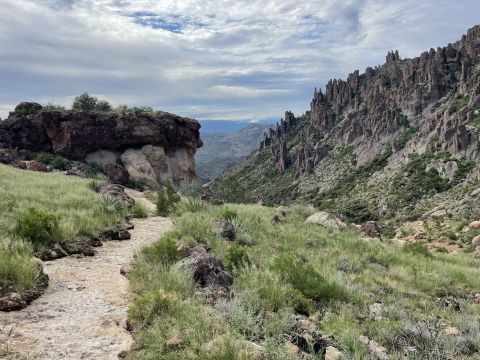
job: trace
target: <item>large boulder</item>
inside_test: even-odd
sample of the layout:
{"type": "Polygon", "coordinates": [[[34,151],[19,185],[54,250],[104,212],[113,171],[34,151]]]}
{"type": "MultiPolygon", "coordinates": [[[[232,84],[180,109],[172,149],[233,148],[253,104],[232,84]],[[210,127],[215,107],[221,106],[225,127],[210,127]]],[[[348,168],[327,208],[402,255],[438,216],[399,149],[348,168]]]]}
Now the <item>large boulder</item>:
{"type": "Polygon", "coordinates": [[[118,154],[112,151],[104,150],[105,149],[100,149],[86,155],[85,160],[86,163],[97,166],[100,169],[102,169],[109,164],[114,164],[118,162],[120,158],[118,154]]]}
{"type": "Polygon", "coordinates": [[[141,182],[143,182],[150,186],[155,188],[159,187],[156,174],[151,164],[148,160],[144,153],[140,150],[134,149],[128,149],[121,155],[121,159],[127,172],[128,172],[130,179],[141,182]]]}
{"type": "Polygon", "coordinates": [[[316,213],[312,215],[306,219],[306,222],[322,226],[328,229],[337,230],[337,231],[346,228],[347,226],[344,222],[337,218],[326,212],[321,211],[316,213]]]}
{"type": "Polygon", "coordinates": [[[27,170],[41,172],[48,172],[49,170],[47,166],[39,161],[34,160],[27,163],[27,170]]]}

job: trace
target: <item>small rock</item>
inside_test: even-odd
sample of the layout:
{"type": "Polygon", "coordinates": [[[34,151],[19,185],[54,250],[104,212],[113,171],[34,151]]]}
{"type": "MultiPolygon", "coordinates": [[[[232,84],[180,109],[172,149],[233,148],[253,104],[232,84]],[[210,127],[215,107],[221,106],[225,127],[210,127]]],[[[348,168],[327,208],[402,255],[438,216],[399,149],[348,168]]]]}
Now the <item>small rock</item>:
{"type": "Polygon", "coordinates": [[[370,305],[369,306],[370,316],[374,318],[377,321],[381,320],[384,313],[385,313],[386,309],[385,305],[380,303],[375,303],[370,305]]]}
{"type": "Polygon", "coordinates": [[[381,229],[379,225],[376,222],[372,221],[368,221],[368,222],[360,226],[360,234],[365,237],[372,238],[376,238],[381,239],[381,229]]]}
{"type": "Polygon", "coordinates": [[[102,233],[102,236],[110,240],[129,240],[131,237],[130,233],[125,229],[123,228],[115,227],[111,227],[113,228],[109,228],[105,229],[102,233]]]}
{"type": "Polygon", "coordinates": [[[443,330],[446,335],[460,335],[461,333],[461,332],[458,328],[450,326],[448,326],[443,329],[445,330],[443,330]]]}
{"type": "Polygon", "coordinates": [[[133,271],[133,269],[132,265],[128,264],[124,264],[126,265],[122,265],[120,269],[120,274],[124,275],[125,276],[129,276],[127,275],[133,271]]]}
{"type": "Polygon", "coordinates": [[[236,234],[235,228],[231,222],[227,220],[223,219],[219,219],[214,222],[214,224],[221,237],[231,241],[235,240],[236,234]]]}
{"type": "Polygon", "coordinates": [[[475,294],[475,302],[476,304],[480,304],[480,293],[476,293],[478,294],[475,294]]]}
{"type": "Polygon", "coordinates": [[[340,360],[344,358],[344,357],[343,353],[334,347],[332,346],[327,346],[325,354],[325,360],[340,360]]]}
{"type": "Polygon", "coordinates": [[[479,220],[471,222],[468,226],[470,229],[480,229],[480,221],[479,220]]]}
{"type": "Polygon", "coordinates": [[[166,347],[170,349],[176,348],[180,346],[183,342],[183,341],[178,335],[174,335],[172,336],[166,340],[166,347]]]}

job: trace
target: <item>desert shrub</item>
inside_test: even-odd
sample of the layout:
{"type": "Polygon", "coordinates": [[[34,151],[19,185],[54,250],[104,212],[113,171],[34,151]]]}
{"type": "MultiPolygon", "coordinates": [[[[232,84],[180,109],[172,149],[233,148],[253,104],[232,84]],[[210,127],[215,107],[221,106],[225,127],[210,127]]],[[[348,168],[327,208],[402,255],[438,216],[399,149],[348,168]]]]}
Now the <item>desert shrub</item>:
{"type": "Polygon", "coordinates": [[[293,253],[288,252],[281,255],[274,260],[272,267],[273,270],[279,273],[282,279],[290,284],[308,298],[315,301],[325,301],[345,298],[346,294],[343,288],[338,284],[332,281],[328,281],[313,268],[305,259],[301,259],[293,253]]]}
{"type": "Polygon", "coordinates": [[[247,251],[243,246],[235,245],[228,249],[225,258],[225,265],[228,270],[234,272],[243,267],[251,265],[251,261],[247,251]]]}
{"type": "Polygon", "coordinates": [[[46,165],[48,165],[52,162],[55,157],[53,154],[44,152],[42,153],[41,153],[36,156],[36,160],[46,165]]]}
{"type": "Polygon", "coordinates": [[[134,218],[147,218],[148,216],[148,211],[144,205],[137,201],[133,207],[132,210],[132,214],[134,218]]]}
{"type": "Polygon", "coordinates": [[[136,327],[143,327],[147,326],[157,317],[164,317],[173,313],[181,308],[181,301],[175,293],[166,292],[162,290],[152,290],[144,296],[136,299],[132,307],[128,311],[128,316],[133,322],[136,327]]]}
{"type": "Polygon", "coordinates": [[[66,170],[66,169],[70,163],[69,161],[61,156],[56,156],[51,160],[50,165],[55,169],[62,170],[66,170]]]}
{"type": "Polygon", "coordinates": [[[17,235],[29,241],[35,246],[50,245],[59,240],[59,224],[58,219],[55,215],[33,208],[29,208],[20,215],[18,219],[14,230],[17,235]]]}
{"type": "Polygon", "coordinates": [[[475,166],[475,162],[471,161],[463,160],[464,161],[459,161],[457,162],[458,168],[454,174],[454,175],[451,181],[454,186],[464,180],[471,171],[475,166]]]}
{"type": "Polygon", "coordinates": [[[96,179],[92,179],[88,184],[89,187],[92,191],[99,192],[102,187],[103,186],[107,183],[103,180],[96,179]]]}
{"type": "Polygon", "coordinates": [[[439,247],[435,249],[435,252],[440,253],[448,253],[448,250],[442,247],[439,247]]]}
{"type": "Polygon", "coordinates": [[[112,106],[111,105],[108,101],[103,99],[98,101],[95,107],[95,110],[102,112],[108,112],[112,110],[112,106]]]}
{"type": "Polygon", "coordinates": [[[139,180],[129,179],[127,186],[128,187],[137,190],[142,191],[144,191],[149,188],[145,181],[139,180]]]}
{"type": "Polygon", "coordinates": [[[31,288],[39,272],[39,268],[36,262],[32,257],[31,247],[21,241],[13,241],[3,240],[0,244],[0,297],[9,292],[19,292],[31,288]]]}
{"type": "Polygon", "coordinates": [[[51,102],[44,104],[43,107],[42,111],[64,111],[65,109],[65,107],[61,105],[55,104],[51,102]]]}
{"type": "Polygon", "coordinates": [[[420,242],[412,242],[404,245],[402,249],[403,252],[428,257],[432,257],[432,255],[429,251],[426,245],[420,242]]]}
{"type": "Polygon", "coordinates": [[[181,199],[174,188],[170,181],[163,183],[164,187],[158,191],[157,198],[157,211],[158,215],[163,216],[168,216],[174,210],[175,206],[181,199]]]}
{"type": "Polygon", "coordinates": [[[230,208],[226,207],[225,207],[222,212],[222,218],[228,221],[230,221],[238,217],[238,215],[236,211],[230,208]]]}
{"type": "Polygon", "coordinates": [[[311,301],[303,295],[300,291],[293,289],[288,295],[288,302],[290,306],[294,309],[295,313],[303,315],[308,316],[314,312],[315,308],[311,301]]]}
{"type": "Polygon", "coordinates": [[[86,92],[74,98],[73,105],[72,103],[72,108],[78,110],[90,111],[95,110],[96,106],[97,106],[98,100],[95,96],[91,96],[86,92]]]}
{"type": "Polygon", "coordinates": [[[105,212],[113,213],[114,212],[120,212],[123,210],[123,206],[120,200],[119,199],[109,195],[102,195],[101,198],[101,204],[105,212]]]}
{"type": "Polygon", "coordinates": [[[175,213],[179,215],[179,214],[188,213],[186,212],[194,213],[206,211],[208,211],[209,206],[206,202],[196,198],[186,198],[179,201],[175,207],[175,213]]]}
{"type": "Polygon", "coordinates": [[[147,247],[143,249],[142,253],[149,262],[155,263],[159,263],[170,264],[175,262],[187,256],[186,251],[178,248],[177,244],[172,234],[166,234],[158,241],[152,245],[147,247]]]}

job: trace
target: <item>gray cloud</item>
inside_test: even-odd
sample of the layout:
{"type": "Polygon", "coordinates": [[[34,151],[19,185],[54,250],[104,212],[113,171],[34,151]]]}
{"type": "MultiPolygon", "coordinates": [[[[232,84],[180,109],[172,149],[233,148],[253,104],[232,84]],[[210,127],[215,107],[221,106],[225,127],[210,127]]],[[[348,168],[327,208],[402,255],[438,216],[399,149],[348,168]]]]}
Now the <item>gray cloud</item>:
{"type": "Polygon", "coordinates": [[[462,0],[455,2],[440,0],[413,1],[375,0],[346,1],[332,0],[301,2],[294,0],[187,0],[174,2],[167,0],[0,0],[0,117],[4,117],[15,104],[24,100],[43,102],[52,101],[68,105],[74,96],[85,91],[109,99],[115,104],[150,105],[156,108],[202,119],[240,119],[279,118],[286,108],[299,113],[307,110],[314,86],[323,87],[328,78],[345,76],[351,71],[382,63],[387,50],[398,48],[402,56],[416,56],[422,51],[457,40],[477,19],[480,8],[479,0],[462,0]]]}

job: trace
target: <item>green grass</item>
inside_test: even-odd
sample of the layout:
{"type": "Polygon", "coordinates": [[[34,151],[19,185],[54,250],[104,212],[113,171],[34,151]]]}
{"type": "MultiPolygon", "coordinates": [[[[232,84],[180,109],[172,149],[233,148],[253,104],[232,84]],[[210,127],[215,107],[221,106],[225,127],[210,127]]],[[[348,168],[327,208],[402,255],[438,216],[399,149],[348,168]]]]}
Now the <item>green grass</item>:
{"type": "Polygon", "coordinates": [[[47,173],[33,172],[0,165],[0,295],[12,290],[19,291],[29,288],[32,284],[38,272],[38,268],[31,256],[34,247],[38,249],[49,245],[53,242],[64,242],[79,234],[83,235],[94,234],[106,227],[117,223],[123,215],[116,211],[106,211],[102,203],[102,197],[90,189],[88,180],[67,176],[57,173],[47,173]]]}
{"type": "Polygon", "coordinates": [[[480,350],[479,307],[473,303],[472,297],[480,288],[480,260],[470,253],[450,254],[438,252],[427,253],[423,246],[417,245],[404,248],[396,243],[360,240],[353,228],[337,233],[303,222],[313,209],[295,205],[282,223],[274,225],[271,220],[275,210],[267,207],[228,204],[228,206],[210,206],[201,211],[177,213],[175,230],[167,234],[156,244],[145,249],[138,257],[135,270],[130,276],[133,291],[138,295],[129,315],[135,327],[136,348],[130,355],[130,359],[200,359],[207,358],[230,359],[251,359],[253,355],[245,354],[247,340],[263,344],[264,359],[296,359],[286,351],[285,340],[295,327],[292,317],[296,314],[310,315],[316,329],[337,339],[340,347],[348,359],[365,359],[366,352],[358,337],[365,335],[387,348],[392,359],[403,359],[406,346],[417,346],[416,359],[434,359],[472,358],[474,352],[480,350]],[[190,277],[172,265],[186,255],[178,252],[182,245],[192,246],[198,243],[207,244],[234,275],[233,298],[221,300],[213,307],[201,300],[190,277]],[[213,226],[214,220],[224,217],[225,212],[235,214],[235,219],[241,222],[235,243],[220,239],[213,226]],[[387,309],[381,320],[375,320],[369,313],[368,306],[377,302],[384,304],[387,309]],[[437,300],[446,296],[454,297],[460,304],[460,311],[440,306],[437,300]],[[457,327],[462,332],[461,336],[447,336],[442,332],[445,325],[457,327]],[[210,341],[219,342],[215,355],[205,353],[204,345],[210,341]],[[238,242],[245,238],[254,239],[247,247],[238,242]],[[428,324],[432,333],[421,332],[423,324],[428,324]],[[179,344],[171,346],[174,338],[179,344]]]}

